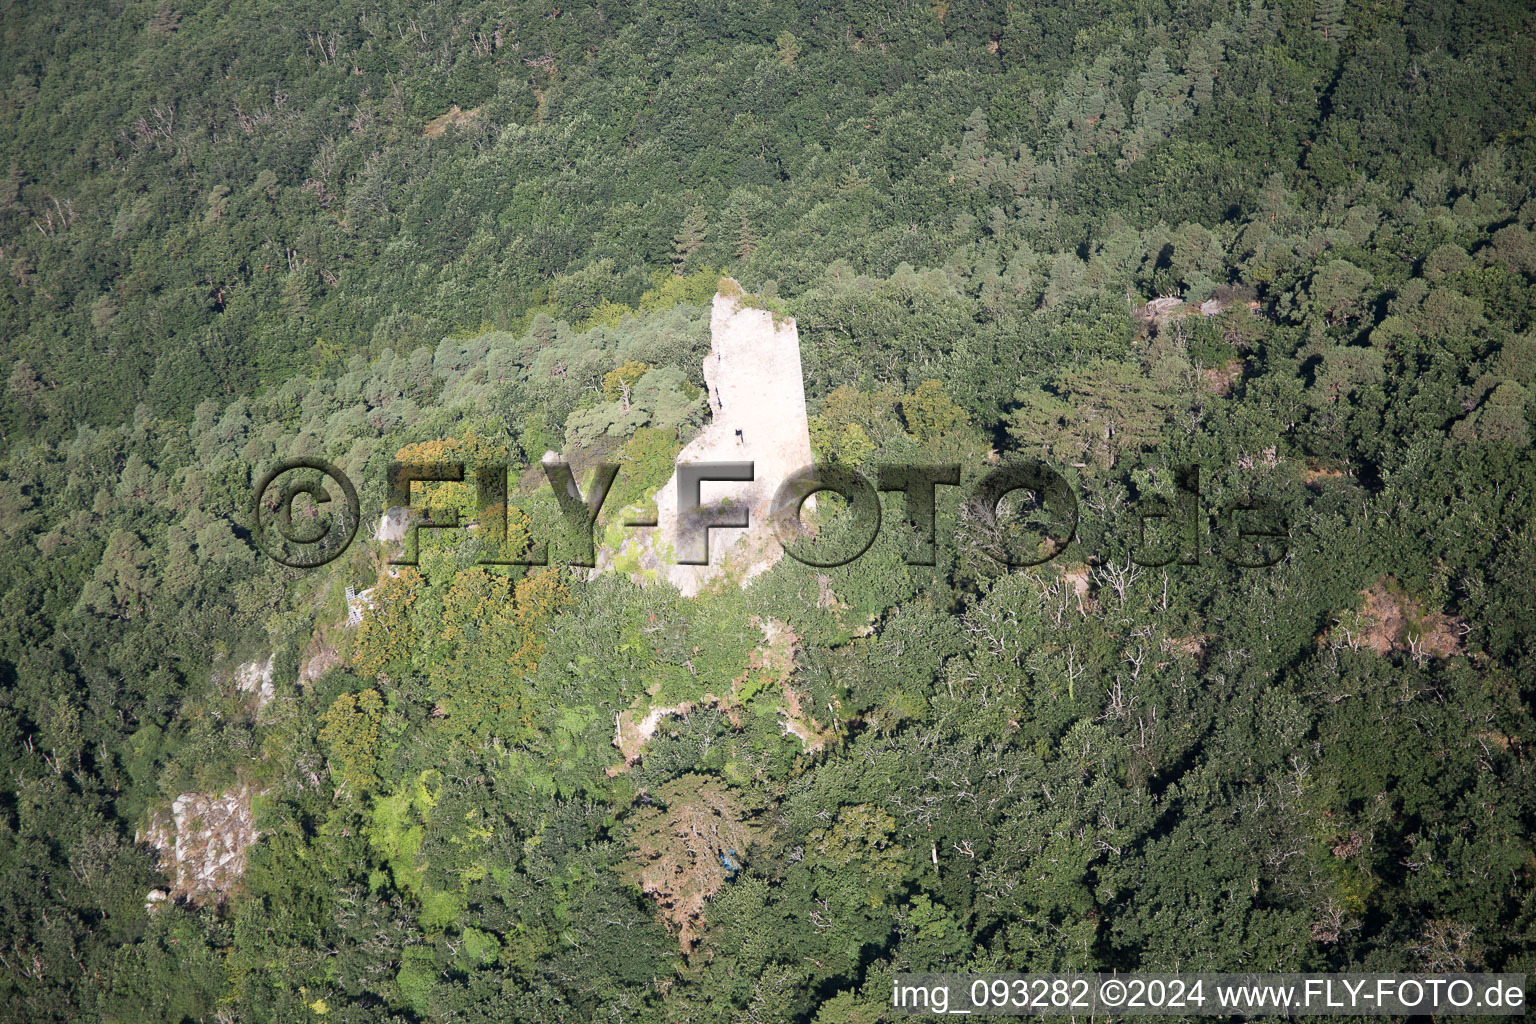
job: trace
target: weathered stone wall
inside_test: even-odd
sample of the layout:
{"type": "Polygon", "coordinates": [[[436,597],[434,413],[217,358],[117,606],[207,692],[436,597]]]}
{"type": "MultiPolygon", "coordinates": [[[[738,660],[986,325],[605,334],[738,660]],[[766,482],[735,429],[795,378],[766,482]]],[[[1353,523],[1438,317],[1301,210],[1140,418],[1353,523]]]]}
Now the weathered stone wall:
{"type": "Polygon", "coordinates": [[[773,495],[786,477],[812,463],[798,334],[794,320],[743,305],[735,282],[727,278],[712,302],[711,351],[703,363],[712,420],[679,454],[678,463],[751,461],[755,465],[753,482],[703,482],[700,497],[705,508],[727,497],[747,506],[750,527],[710,530],[708,565],[677,565],[678,481],[675,474],[657,494],[658,527],[630,529],[623,550],[641,554],[641,564],[691,597],[712,580],[728,574],[741,584],[772,567],[783,556],[768,519],[773,495]]]}

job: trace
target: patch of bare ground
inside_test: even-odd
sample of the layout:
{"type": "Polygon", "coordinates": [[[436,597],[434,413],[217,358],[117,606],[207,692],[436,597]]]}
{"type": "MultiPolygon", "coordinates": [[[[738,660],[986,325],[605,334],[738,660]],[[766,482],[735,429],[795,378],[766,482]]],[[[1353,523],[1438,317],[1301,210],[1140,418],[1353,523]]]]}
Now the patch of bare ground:
{"type": "Polygon", "coordinates": [[[809,713],[804,695],[793,687],[792,680],[800,639],[788,625],[776,619],[754,620],[764,633],[765,643],[754,651],[749,662],[748,672],[733,682],[732,693],[737,695],[752,673],[767,673],[771,681],[776,683],[783,701],[777,712],[783,717],[782,726],[786,735],[793,735],[800,740],[805,753],[815,753],[825,748],[835,736],[830,729],[821,727],[809,713]]]}
{"type": "Polygon", "coordinates": [[[830,610],[839,610],[847,606],[840,600],[832,589],[830,577],[825,574],[817,573],[816,578],[818,586],[818,595],[816,605],[819,609],[830,610]]]}
{"type": "Polygon", "coordinates": [[[437,137],[443,135],[449,125],[462,127],[468,125],[479,115],[481,108],[472,108],[468,110],[463,110],[456,104],[451,106],[447,112],[429,121],[423,130],[423,135],[430,137],[437,137]]]}
{"type": "Polygon", "coordinates": [[[778,711],[785,720],[782,724],[786,735],[793,735],[801,741],[804,752],[810,755],[819,752],[835,739],[835,734],[831,729],[821,727],[811,715],[805,705],[805,697],[790,684],[787,679],[780,684],[785,703],[778,711]]]}
{"type": "Polygon", "coordinates": [[[1302,472],[1302,483],[1315,492],[1320,492],[1325,482],[1342,478],[1346,475],[1342,469],[1325,465],[1310,465],[1302,472]]]}
{"type": "Polygon", "coordinates": [[[311,686],[332,668],[342,664],[342,659],[336,648],[320,635],[316,635],[312,640],[301,663],[298,675],[298,682],[301,687],[311,686]]]}
{"type": "Polygon", "coordinates": [[[1180,657],[1190,658],[1198,662],[1203,660],[1210,638],[1207,634],[1195,634],[1187,637],[1167,637],[1162,642],[1162,647],[1164,652],[1180,657]]]}
{"type": "Polygon", "coordinates": [[[1524,746],[1519,738],[1497,731],[1491,731],[1476,734],[1476,739],[1482,744],[1485,751],[1496,748],[1502,751],[1509,751],[1513,746],[1517,751],[1524,746]]]}
{"type": "Polygon", "coordinates": [[[1384,576],[1361,592],[1361,609],[1342,612],[1318,639],[1319,645],[1335,648],[1367,649],[1382,657],[1402,651],[1421,662],[1430,658],[1447,658],[1462,652],[1464,638],[1469,630],[1465,621],[1438,610],[1426,610],[1423,601],[1406,592],[1394,577],[1384,576]]]}
{"type": "Polygon", "coordinates": [[[1041,603],[1058,625],[1067,614],[1074,610],[1083,617],[1097,610],[1098,605],[1093,592],[1094,572],[1092,567],[1083,563],[1054,563],[1025,569],[1022,575],[1039,589],[1041,603]]]}
{"type": "Polygon", "coordinates": [[[1096,603],[1091,592],[1091,568],[1085,564],[1062,565],[1061,571],[1063,580],[1076,602],[1078,612],[1085,616],[1096,609],[1096,603]]]}
{"type": "Polygon", "coordinates": [[[1208,368],[1203,371],[1203,376],[1207,389],[1216,395],[1227,396],[1231,394],[1237,381],[1242,377],[1246,364],[1241,358],[1229,361],[1220,367],[1208,368]]]}

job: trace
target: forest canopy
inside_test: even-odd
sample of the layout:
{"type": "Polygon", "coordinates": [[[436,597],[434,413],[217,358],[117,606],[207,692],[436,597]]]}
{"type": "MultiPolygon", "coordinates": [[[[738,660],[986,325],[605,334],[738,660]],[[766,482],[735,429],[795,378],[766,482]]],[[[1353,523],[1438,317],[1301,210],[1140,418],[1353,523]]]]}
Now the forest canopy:
{"type": "MultiPolygon", "coordinates": [[[[39,1021],[773,1021],[839,1024],[886,1019],[892,977],[905,971],[1536,971],[1536,468],[1536,38],[1526,4],[1480,0],[835,4],[738,2],[194,5],[162,0],[13,3],[0,33],[0,534],[0,1018],[39,1021]],[[966,486],[939,488],[936,564],[910,565],[897,496],[878,542],[854,564],[819,569],[787,558],[755,580],[686,596],[626,573],[506,564],[559,523],[541,457],[620,465],[608,510],[646,504],[707,421],[711,301],[728,274],[751,303],[797,325],[814,455],[872,478],[887,464],[961,464],[966,486]],[[392,460],[508,465],[505,537],[422,536],[419,565],[394,567],[372,535],[392,460]],[[358,484],[365,528],[343,557],[314,571],[281,566],[253,543],[247,512],[256,482],[285,458],[332,462],[358,484]],[[1011,527],[969,514],[961,499],[987,468],[1034,458],[1061,474],[1079,503],[1076,535],[1052,561],[1011,570],[988,554],[1011,527]],[[1284,559],[1256,570],[1225,559],[1222,510],[1257,497],[1284,515],[1284,559]],[[1179,553],[1164,566],[1131,557],[1143,540],[1179,553]],[[1134,513],[1160,500],[1173,514],[1148,526],[1134,513]]],[[[417,489],[424,507],[474,514],[470,483],[417,489]]]]}

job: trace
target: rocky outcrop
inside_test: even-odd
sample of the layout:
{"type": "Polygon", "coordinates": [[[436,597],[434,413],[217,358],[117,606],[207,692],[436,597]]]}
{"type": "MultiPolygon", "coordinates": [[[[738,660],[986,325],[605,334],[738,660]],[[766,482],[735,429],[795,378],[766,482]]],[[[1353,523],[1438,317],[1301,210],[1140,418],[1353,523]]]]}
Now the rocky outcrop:
{"type": "Polygon", "coordinates": [[[215,794],[189,792],[177,796],[168,812],[158,811],[151,815],[149,825],[136,836],[136,841],[147,842],[157,851],[160,867],[171,879],[169,894],[156,889],[147,898],[152,904],[168,897],[206,902],[220,902],[238,881],[245,869],[248,849],[260,836],[253,827],[251,799],[262,792],[246,784],[215,794]]]}
{"type": "Polygon", "coordinates": [[[332,668],[342,664],[342,658],[335,648],[319,636],[312,640],[309,651],[301,663],[298,675],[298,682],[301,687],[312,685],[332,668]]]}
{"type": "Polygon", "coordinates": [[[1176,315],[1183,315],[1185,311],[1183,300],[1177,297],[1167,296],[1153,299],[1135,311],[1136,317],[1146,322],[1164,323],[1176,315]]]}
{"type": "Polygon", "coordinates": [[[241,665],[235,672],[234,679],[237,691],[253,695],[258,709],[265,707],[275,697],[274,675],[274,657],[270,655],[264,660],[254,660],[241,665]]]}
{"type": "Polygon", "coordinates": [[[410,520],[410,512],[408,508],[395,506],[388,509],[381,517],[375,532],[375,540],[382,544],[401,542],[406,535],[410,520]]]}
{"type": "MultiPolygon", "coordinates": [[[[1134,315],[1143,322],[1164,325],[1171,321],[1197,314],[1204,317],[1214,317],[1226,311],[1231,304],[1228,300],[1212,297],[1197,304],[1187,303],[1181,298],[1174,296],[1164,296],[1152,300],[1134,310],[1134,315]]],[[[1245,306],[1251,312],[1258,310],[1260,303],[1250,300],[1245,306]]]]}

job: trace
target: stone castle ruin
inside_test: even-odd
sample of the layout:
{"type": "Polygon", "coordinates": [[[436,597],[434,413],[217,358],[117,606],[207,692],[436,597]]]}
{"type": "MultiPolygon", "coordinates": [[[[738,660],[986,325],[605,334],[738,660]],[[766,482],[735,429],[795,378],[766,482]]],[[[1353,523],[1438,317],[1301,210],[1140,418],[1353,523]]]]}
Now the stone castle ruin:
{"type": "Polygon", "coordinates": [[[780,483],[812,462],[797,328],[794,320],[746,304],[735,280],[725,278],[712,303],[711,350],[703,365],[711,414],[711,423],[680,452],[676,464],[750,462],[755,465],[751,482],[701,481],[700,502],[705,509],[727,501],[748,513],[748,528],[716,528],[709,531],[707,565],[678,564],[676,546],[679,532],[677,472],[656,494],[657,526],[628,529],[618,551],[607,550],[600,555],[599,567],[617,567],[637,557],[642,574],[667,579],[685,596],[695,596],[708,582],[729,574],[741,584],[772,567],[783,555],[769,521],[770,504],[780,483]]]}

